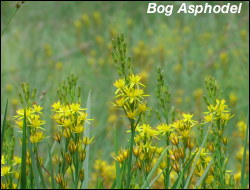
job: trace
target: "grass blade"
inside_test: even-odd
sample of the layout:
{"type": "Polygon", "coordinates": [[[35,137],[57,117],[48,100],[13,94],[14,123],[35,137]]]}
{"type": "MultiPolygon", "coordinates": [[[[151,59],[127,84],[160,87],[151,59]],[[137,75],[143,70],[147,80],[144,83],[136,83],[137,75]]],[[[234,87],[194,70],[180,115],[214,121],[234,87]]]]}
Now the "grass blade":
{"type": "Polygon", "coordinates": [[[205,136],[203,140],[202,144],[199,148],[199,150],[196,158],[192,167],[189,175],[187,179],[185,184],[184,189],[187,189],[192,176],[195,169],[196,164],[200,156],[201,151],[204,146],[205,143],[210,130],[210,128],[212,124],[212,121],[208,128],[205,136]]]}
{"type": "MultiPolygon", "coordinates": [[[[120,166],[118,162],[116,162],[116,185],[118,188],[119,190],[121,187],[121,171],[120,166]]],[[[116,156],[118,153],[118,143],[117,136],[118,138],[117,130],[116,126],[114,126],[114,148],[116,156]]]]}
{"type": "Polygon", "coordinates": [[[241,188],[243,188],[244,184],[245,175],[246,165],[246,159],[247,143],[248,139],[249,127],[249,112],[248,115],[248,120],[246,132],[244,140],[244,149],[242,162],[241,175],[241,188]]]}
{"type": "Polygon", "coordinates": [[[188,161],[184,168],[181,172],[181,173],[175,181],[175,182],[172,187],[172,189],[178,189],[181,183],[180,183],[183,177],[183,176],[188,168],[189,168],[190,165],[193,161],[198,151],[196,151],[188,161]]]}
{"type": "MultiPolygon", "coordinates": [[[[57,142],[55,140],[50,150],[49,148],[50,151],[51,156],[53,153],[57,142]]],[[[46,168],[49,163],[50,160],[49,155],[48,156],[45,162],[44,167],[46,168]]]]}
{"type": "Polygon", "coordinates": [[[213,163],[213,160],[211,160],[205,170],[202,175],[198,181],[195,186],[195,189],[199,188],[199,187],[205,178],[207,174],[213,163]]]}
{"type": "Polygon", "coordinates": [[[150,172],[146,180],[142,186],[141,189],[146,189],[147,187],[150,188],[149,182],[153,176],[155,172],[160,164],[163,158],[163,157],[167,151],[169,147],[166,147],[164,151],[163,151],[161,155],[157,161],[155,165],[150,172]]]}
{"type": "Polygon", "coordinates": [[[4,118],[1,130],[1,155],[2,157],[2,152],[3,148],[2,148],[4,136],[6,125],[7,110],[8,106],[8,98],[7,100],[4,114],[4,118]]]}
{"type": "Polygon", "coordinates": [[[48,150],[50,150],[49,153],[49,162],[51,170],[50,171],[51,177],[52,189],[55,189],[55,182],[53,168],[52,162],[51,149],[49,145],[48,146],[48,150]]]}
{"type": "Polygon", "coordinates": [[[24,113],[23,128],[22,146],[22,151],[21,166],[21,189],[26,189],[26,126],[27,128],[26,123],[26,109],[24,109],[24,113]]]}
{"type": "MultiPolygon", "coordinates": [[[[86,189],[88,189],[88,184],[89,170],[88,172],[89,168],[89,147],[91,146],[87,146],[86,149],[86,156],[84,162],[83,168],[85,173],[85,178],[81,188],[86,189]]],[[[91,105],[91,91],[89,91],[87,102],[87,114],[90,119],[90,113],[91,109],[90,111],[91,105]]],[[[90,125],[86,120],[84,125],[85,127],[84,135],[85,137],[89,137],[90,139],[90,125]]]]}

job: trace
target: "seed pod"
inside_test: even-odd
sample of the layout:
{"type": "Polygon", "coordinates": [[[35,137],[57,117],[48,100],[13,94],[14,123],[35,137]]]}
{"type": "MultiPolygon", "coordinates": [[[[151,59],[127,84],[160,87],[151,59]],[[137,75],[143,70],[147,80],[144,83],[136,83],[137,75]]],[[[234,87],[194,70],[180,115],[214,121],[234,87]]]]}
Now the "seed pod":
{"type": "Polygon", "coordinates": [[[180,171],[180,167],[178,163],[179,162],[174,162],[174,164],[172,164],[173,169],[178,173],[180,171]]]}
{"type": "Polygon", "coordinates": [[[84,176],[85,178],[84,171],[82,168],[79,172],[79,178],[81,182],[84,181],[84,176]]]}
{"type": "Polygon", "coordinates": [[[80,152],[80,156],[79,156],[81,161],[84,161],[86,156],[86,151],[85,150],[81,150],[80,152]]]}
{"type": "Polygon", "coordinates": [[[72,164],[72,158],[70,154],[71,153],[66,152],[68,153],[65,153],[65,156],[64,154],[66,162],[70,165],[72,164]]]}
{"type": "Polygon", "coordinates": [[[55,142],[56,140],[59,144],[61,141],[61,135],[57,133],[54,135],[55,142]]]}

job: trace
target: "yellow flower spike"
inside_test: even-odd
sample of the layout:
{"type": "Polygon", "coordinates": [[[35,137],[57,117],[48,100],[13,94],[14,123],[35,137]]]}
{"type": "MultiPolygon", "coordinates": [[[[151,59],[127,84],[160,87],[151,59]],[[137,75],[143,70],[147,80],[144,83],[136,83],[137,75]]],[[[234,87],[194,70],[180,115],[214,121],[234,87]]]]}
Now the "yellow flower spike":
{"type": "Polygon", "coordinates": [[[94,141],[94,137],[91,138],[91,139],[88,137],[84,137],[82,142],[85,146],[90,144],[94,142],[93,139],[94,141]]]}
{"type": "Polygon", "coordinates": [[[36,132],[32,134],[31,133],[30,139],[31,143],[38,143],[44,139],[45,138],[45,134],[44,136],[43,132],[36,132]]]}
{"type": "Polygon", "coordinates": [[[4,166],[2,167],[1,168],[1,177],[4,176],[8,175],[13,172],[10,172],[11,168],[10,166],[4,166]]]}

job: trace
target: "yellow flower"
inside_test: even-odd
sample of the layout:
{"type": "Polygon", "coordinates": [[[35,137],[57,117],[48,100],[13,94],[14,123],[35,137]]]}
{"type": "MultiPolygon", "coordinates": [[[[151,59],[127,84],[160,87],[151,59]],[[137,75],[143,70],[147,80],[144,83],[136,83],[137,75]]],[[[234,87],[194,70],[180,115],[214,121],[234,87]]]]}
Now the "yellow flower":
{"type": "Polygon", "coordinates": [[[1,163],[3,166],[6,162],[6,158],[5,155],[2,155],[1,158],[1,163]]]}
{"type": "Polygon", "coordinates": [[[74,103],[70,105],[70,110],[71,108],[72,113],[75,113],[83,110],[87,110],[82,108],[81,107],[79,103],[74,103]]]}
{"type": "Polygon", "coordinates": [[[204,116],[204,120],[207,122],[212,122],[213,120],[213,114],[211,113],[209,114],[204,116]]]}
{"type": "Polygon", "coordinates": [[[93,139],[94,141],[94,137],[91,138],[91,139],[88,137],[84,137],[82,142],[83,142],[84,145],[88,145],[94,142],[93,139]]]}
{"type": "Polygon", "coordinates": [[[13,166],[16,165],[21,164],[21,158],[17,156],[14,156],[13,161],[13,166]]]}
{"type": "Polygon", "coordinates": [[[137,126],[136,131],[138,131],[141,137],[157,137],[158,134],[159,136],[159,132],[151,128],[151,126],[146,124],[141,124],[143,125],[137,126]]]}
{"type": "Polygon", "coordinates": [[[84,14],[83,14],[81,18],[83,22],[87,25],[91,24],[90,23],[90,20],[88,15],[84,14]]]}
{"type": "Polygon", "coordinates": [[[4,166],[2,167],[1,168],[1,176],[4,176],[9,174],[13,172],[10,172],[11,168],[10,166],[4,166]]]}
{"type": "Polygon", "coordinates": [[[61,106],[61,105],[60,101],[56,102],[52,105],[53,110],[52,108],[52,111],[54,111],[58,110],[61,106]]]}
{"type": "Polygon", "coordinates": [[[82,25],[80,21],[81,20],[77,20],[74,22],[74,26],[78,29],[80,29],[82,25]]]}
{"type": "Polygon", "coordinates": [[[174,130],[172,127],[172,126],[165,124],[161,124],[156,127],[161,134],[164,135],[168,132],[170,132],[174,130]]]}
{"type": "Polygon", "coordinates": [[[41,128],[42,129],[40,126],[46,123],[45,122],[45,121],[40,120],[40,116],[38,115],[34,115],[34,116],[30,118],[30,125],[29,126],[36,128],[41,128]]]}
{"type": "Polygon", "coordinates": [[[146,112],[144,111],[148,110],[147,105],[144,103],[140,104],[139,104],[138,108],[138,112],[146,112]]]}
{"type": "Polygon", "coordinates": [[[236,104],[238,99],[235,93],[232,92],[231,94],[230,92],[229,99],[231,105],[235,105],[236,104]]]}
{"type": "Polygon", "coordinates": [[[134,86],[135,85],[139,85],[139,84],[145,87],[141,82],[140,84],[141,76],[137,75],[131,75],[130,77],[129,75],[130,83],[130,88],[134,86]]]}
{"type": "Polygon", "coordinates": [[[125,98],[123,97],[118,99],[117,98],[115,106],[122,107],[124,106],[125,102],[125,98]]]}
{"type": "Polygon", "coordinates": [[[37,132],[33,133],[30,137],[31,144],[32,143],[37,143],[41,141],[45,138],[45,134],[44,136],[43,132],[37,132]]]}
{"type": "Polygon", "coordinates": [[[182,114],[183,118],[184,118],[183,121],[186,122],[190,122],[192,124],[196,123],[196,121],[192,120],[193,115],[189,114],[182,114]]]}
{"type": "Polygon", "coordinates": [[[84,127],[80,125],[76,126],[73,128],[73,130],[75,133],[80,133],[84,131],[84,127]]]}
{"type": "Polygon", "coordinates": [[[43,109],[40,105],[34,104],[33,107],[33,111],[37,113],[41,113],[42,108],[43,109]]]}
{"type": "Polygon", "coordinates": [[[116,92],[114,93],[117,94],[117,92],[118,92],[125,87],[125,83],[126,84],[124,79],[120,79],[118,80],[114,83],[114,85],[117,89],[118,88],[116,92]]]}
{"type": "Polygon", "coordinates": [[[135,118],[137,115],[137,111],[135,110],[131,111],[130,109],[127,113],[127,117],[131,119],[135,119],[135,118]]]}

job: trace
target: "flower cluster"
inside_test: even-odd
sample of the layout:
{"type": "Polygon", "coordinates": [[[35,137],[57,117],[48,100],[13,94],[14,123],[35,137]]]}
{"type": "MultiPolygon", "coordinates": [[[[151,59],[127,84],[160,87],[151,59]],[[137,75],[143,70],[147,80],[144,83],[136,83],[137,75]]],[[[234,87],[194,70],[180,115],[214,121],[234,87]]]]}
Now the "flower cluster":
{"type": "Polygon", "coordinates": [[[20,109],[16,111],[17,115],[15,116],[14,117],[18,128],[22,131],[23,126],[24,114],[25,110],[26,112],[26,118],[27,126],[29,127],[30,131],[30,142],[33,143],[38,143],[42,141],[45,137],[43,125],[45,124],[45,121],[41,119],[42,114],[41,110],[43,109],[40,105],[36,104],[32,104],[34,105],[25,109],[20,109]]]}
{"type": "Polygon", "coordinates": [[[130,75],[128,79],[127,80],[123,79],[125,78],[117,80],[114,84],[114,85],[117,89],[115,93],[117,98],[116,101],[115,106],[124,110],[124,111],[129,119],[134,120],[140,117],[142,113],[144,113],[148,108],[145,102],[143,102],[144,96],[148,96],[144,94],[144,90],[140,88],[145,86],[140,82],[141,78],[141,76],[137,75],[130,75]]]}
{"type": "Polygon", "coordinates": [[[52,113],[53,111],[52,118],[57,126],[57,131],[54,136],[54,139],[58,142],[61,151],[60,156],[53,156],[54,160],[58,165],[58,173],[55,178],[56,182],[58,183],[61,188],[66,188],[68,183],[65,179],[65,172],[68,171],[68,173],[75,176],[72,179],[73,184],[74,182],[76,188],[81,187],[79,186],[84,180],[84,170],[82,169],[83,165],[86,155],[86,148],[89,144],[93,143],[93,137],[91,138],[84,136],[85,127],[86,121],[88,124],[90,119],[86,118],[88,116],[84,108],[81,108],[80,103],[74,103],[68,104],[62,103],[59,101],[52,104],[52,113]]]}

